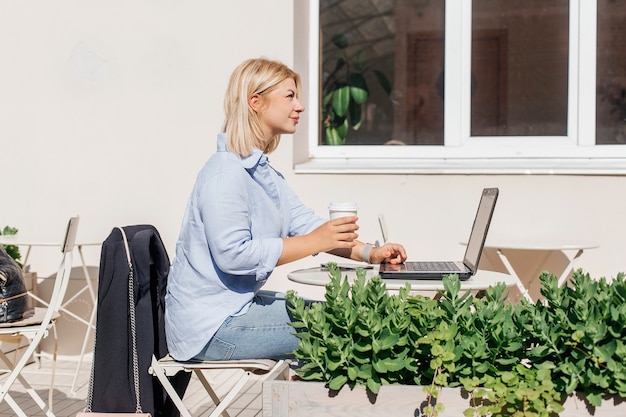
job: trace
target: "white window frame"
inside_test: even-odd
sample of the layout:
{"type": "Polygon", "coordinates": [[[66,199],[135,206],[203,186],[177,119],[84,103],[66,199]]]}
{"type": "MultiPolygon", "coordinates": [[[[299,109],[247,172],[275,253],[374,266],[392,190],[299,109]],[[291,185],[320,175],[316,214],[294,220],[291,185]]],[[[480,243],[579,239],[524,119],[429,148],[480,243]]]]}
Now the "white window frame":
{"type": "Polygon", "coordinates": [[[445,73],[444,146],[393,146],[373,145],[318,146],[319,130],[319,47],[319,0],[298,0],[294,5],[295,48],[294,55],[295,67],[303,78],[306,111],[294,145],[295,173],[420,173],[509,174],[581,174],[626,175],[626,145],[595,145],[596,101],[596,33],[597,5],[595,1],[583,0],[570,0],[569,88],[567,136],[552,137],[470,137],[471,12],[472,0],[446,0],[445,73]]]}

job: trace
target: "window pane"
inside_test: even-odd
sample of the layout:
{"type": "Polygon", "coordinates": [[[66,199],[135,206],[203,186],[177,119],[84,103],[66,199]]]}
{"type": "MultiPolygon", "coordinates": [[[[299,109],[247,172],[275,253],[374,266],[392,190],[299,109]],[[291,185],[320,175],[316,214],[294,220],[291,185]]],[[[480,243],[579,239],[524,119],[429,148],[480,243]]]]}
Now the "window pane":
{"type": "Polygon", "coordinates": [[[444,1],[408,0],[320,0],[321,52],[321,144],[369,145],[374,144],[443,144],[443,123],[444,1]]]}
{"type": "Polygon", "coordinates": [[[568,0],[474,0],[472,15],[472,63],[471,136],[562,136],[567,134],[568,74],[568,0]]]}
{"type": "Polygon", "coordinates": [[[596,144],[626,144],[626,49],[623,44],[626,39],[626,1],[622,0],[598,0],[597,51],[597,91],[596,144]]]}

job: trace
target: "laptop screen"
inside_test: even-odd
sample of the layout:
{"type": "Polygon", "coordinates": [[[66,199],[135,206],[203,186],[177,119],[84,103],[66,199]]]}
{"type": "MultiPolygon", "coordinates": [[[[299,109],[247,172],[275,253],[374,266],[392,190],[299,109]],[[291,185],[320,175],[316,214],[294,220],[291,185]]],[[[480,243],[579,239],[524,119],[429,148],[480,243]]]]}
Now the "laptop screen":
{"type": "Polygon", "coordinates": [[[498,195],[498,188],[485,188],[482,194],[464,257],[464,263],[474,274],[477,270],[483,248],[498,195]]]}

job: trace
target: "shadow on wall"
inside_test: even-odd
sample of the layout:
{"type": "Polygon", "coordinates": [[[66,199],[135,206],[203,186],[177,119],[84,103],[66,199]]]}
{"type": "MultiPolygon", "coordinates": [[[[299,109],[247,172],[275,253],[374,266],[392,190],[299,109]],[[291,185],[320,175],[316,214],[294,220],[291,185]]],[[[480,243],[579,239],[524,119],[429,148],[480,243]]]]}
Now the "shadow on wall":
{"type": "MultiPolygon", "coordinates": [[[[556,251],[534,250],[516,250],[510,249],[506,251],[506,255],[533,300],[538,300],[543,298],[540,293],[541,285],[539,278],[541,272],[547,271],[559,277],[570,262],[566,255],[561,252],[556,251]]],[[[498,255],[495,249],[486,247],[480,260],[479,269],[500,272],[508,274],[508,272],[498,255]]],[[[523,296],[516,286],[512,286],[507,288],[509,295],[508,300],[512,302],[519,302],[523,296]]],[[[584,267],[584,265],[580,265],[575,268],[584,267]]],[[[568,279],[571,278],[571,272],[568,279]]]]}
{"type": "MultiPolygon", "coordinates": [[[[73,267],[66,296],[64,302],[66,309],[88,323],[94,305],[89,292],[82,266],[73,267]]],[[[79,356],[82,348],[87,328],[86,324],[66,312],[62,312],[57,324],[58,340],[58,356],[79,356]]],[[[56,273],[46,277],[38,277],[35,294],[45,300],[49,299],[53,287],[56,273]]],[[[97,288],[99,268],[95,266],[88,266],[87,271],[90,277],[94,293],[97,297],[97,288]]],[[[53,353],[54,343],[52,338],[45,338],[40,345],[43,353],[53,353]]],[[[85,345],[85,353],[90,354],[93,350],[93,330],[85,345]]]]}

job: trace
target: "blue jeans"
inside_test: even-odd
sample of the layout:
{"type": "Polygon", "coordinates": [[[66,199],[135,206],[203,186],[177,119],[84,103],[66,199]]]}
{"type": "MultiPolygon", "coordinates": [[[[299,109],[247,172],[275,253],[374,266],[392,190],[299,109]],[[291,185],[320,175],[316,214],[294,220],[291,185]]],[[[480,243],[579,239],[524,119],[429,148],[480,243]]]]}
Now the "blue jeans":
{"type": "Polygon", "coordinates": [[[294,335],[296,330],[287,324],[291,319],[287,307],[288,303],[283,294],[266,291],[258,291],[247,313],[239,316],[231,316],[225,320],[214,336],[194,359],[201,360],[273,359],[284,359],[292,357],[291,353],[297,348],[298,340],[294,335]]]}

